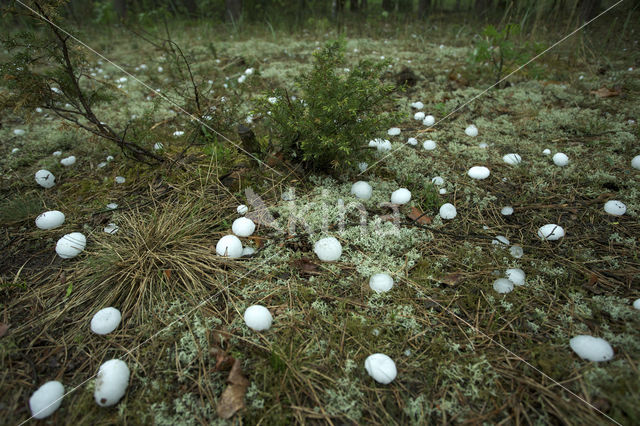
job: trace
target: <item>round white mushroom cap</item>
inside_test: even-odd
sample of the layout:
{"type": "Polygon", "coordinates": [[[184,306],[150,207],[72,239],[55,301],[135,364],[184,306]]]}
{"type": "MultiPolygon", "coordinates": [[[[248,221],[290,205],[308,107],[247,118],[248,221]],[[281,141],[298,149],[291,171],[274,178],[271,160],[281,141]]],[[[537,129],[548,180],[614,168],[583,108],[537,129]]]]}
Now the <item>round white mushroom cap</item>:
{"type": "Polygon", "coordinates": [[[58,240],[55,248],[56,252],[61,258],[65,259],[72,258],[76,256],[82,252],[85,248],[86,244],[86,237],[82,233],[76,232],[66,234],[58,240]]]}
{"type": "Polygon", "coordinates": [[[327,237],[317,241],[314,245],[314,251],[320,260],[325,261],[335,261],[339,259],[342,253],[342,247],[340,242],[336,238],[332,237],[327,237]]]}
{"type": "Polygon", "coordinates": [[[396,378],[397,374],[396,366],[393,360],[387,355],[380,353],[376,353],[367,357],[365,361],[365,368],[368,374],[377,382],[383,384],[389,384],[396,378]]]}
{"type": "Polygon", "coordinates": [[[121,312],[117,309],[113,307],[108,307],[103,309],[102,309],[95,314],[92,319],[90,325],[92,332],[100,335],[104,335],[109,333],[115,330],[118,326],[121,320],[121,312]]]}
{"type": "Polygon", "coordinates": [[[505,274],[507,278],[511,281],[517,286],[521,286],[525,284],[525,274],[523,270],[519,268],[510,268],[505,271],[505,274]]]}
{"type": "Polygon", "coordinates": [[[253,234],[255,230],[255,224],[250,218],[242,217],[235,220],[232,225],[232,230],[234,234],[240,237],[247,237],[253,234]]]}
{"type": "Polygon", "coordinates": [[[417,139],[413,137],[409,137],[411,138],[408,138],[407,143],[413,146],[416,146],[418,143],[417,139]]]}
{"type": "Polygon", "coordinates": [[[604,208],[605,212],[612,215],[619,216],[624,215],[626,211],[626,205],[620,201],[616,200],[610,200],[605,203],[604,208]]]}
{"type": "Polygon", "coordinates": [[[396,136],[400,134],[401,133],[401,129],[397,127],[393,127],[389,129],[388,130],[387,132],[389,136],[396,136]]]}
{"type": "Polygon", "coordinates": [[[52,154],[52,155],[57,157],[62,155],[62,152],[60,151],[54,151],[52,154]]]}
{"type": "Polygon", "coordinates": [[[447,191],[445,188],[440,188],[439,190],[439,194],[444,195],[448,192],[447,191]]]}
{"type": "Polygon", "coordinates": [[[153,147],[154,150],[159,151],[163,150],[164,149],[164,145],[160,142],[156,142],[153,147]]]}
{"type": "Polygon", "coordinates": [[[506,216],[511,215],[513,214],[514,210],[512,206],[504,206],[501,210],[501,214],[506,216]]]}
{"type": "Polygon", "coordinates": [[[407,189],[405,188],[401,188],[394,191],[393,192],[391,196],[391,203],[400,205],[408,203],[411,199],[411,192],[407,189]]]}
{"type": "Polygon", "coordinates": [[[47,230],[55,228],[61,226],[65,220],[65,216],[62,212],[55,210],[52,211],[48,211],[41,214],[36,218],[35,222],[36,226],[40,229],[47,230]]]}
{"type": "Polygon", "coordinates": [[[420,109],[424,108],[424,104],[422,102],[418,101],[417,102],[413,102],[411,105],[412,108],[416,109],[420,109]]]}
{"type": "Polygon", "coordinates": [[[216,246],[216,253],[220,256],[227,256],[231,258],[237,258],[242,256],[242,252],[243,248],[240,239],[234,235],[226,235],[221,238],[218,242],[216,246]]]}
{"type": "Polygon", "coordinates": [[[425,118],[425,113],[423,112],[418,112],[414,114],[414,119],[420,121],[424,120],[425,118]]]}
{"type": "Polygon", "coordinates": [[[518,245],[512,245],[509,250],[511,255],[515,258],[520,258],[522,257],[524,253],[522,247],[518,245]]]}
{"type": "Polygon", "coordinates": [[[639,169],[640,171],[640,155],[637,155],[631,160],[631,164],[632,168],[639,169]]]}
{"type": "Polygon", "coordinates": [[[94,398],[97,404],[103,407],[115,405],[124,395],[129,382],[130,372],[128,366],[124,361],[117,359],[111,359],[102,364],[99,369],[95,383],[94,398]]]}
{"type": "Polygon", "coordinates": [[[389,275],[385,273],[380,273],[372,276],[369,281],[369,285],[371,289],[377,293],[381,293],[389,291],[393,287],[394,283],[393,278],[389,275]]]}
{"type": "Polygon", "coordinates": [[[43,169],[36,172],[35,177],[36,182],[41,186],[45,188],[52,188],[55,184],[55,176],[47,170],[43,169]]]}
{"type": "Polygon", "coordinates": [[[577,355],[584,359],[595,362],[606,361],[613,359],[614,355],[613,349],[607,341],[601,338],[597,338],[589,335],[580,335],[570,339],[570,347],[577,355]]]}
{"type": "Polygon", "coordinates": [[[552,159],[555,165],[560,166],[564,166],[568,165],[569,161],[569,159],[567,155],[563,153],[560,152],[553,155],[552,159]]]}
{"type": "Polygon", "coordinates": [[[67,166],[67,167],[72,165],[75,164],[76,160],[76,157],[74,156],[68,156],[70,157],[63,158],[60,162],[63,166],[67,166]]]}
{"type": "Polygon", "coordinates": [[[242,204],[237,207],[237,213],[241,215],[243,215],[247,213],[248,212],[248,208],[246,205],[242,204]]]}
{"type": "Polygon", "coordinates": [[[436,142],[432,140],[427,140],[423,142],[423,148],[426,150],[435,150],[436,148],[436,142]]]}
{"type": "Polygon", "coordinates": [[[357,198],[367,200],[371,198],[372,194],[372,188],[370,184],[364,181],[358,181],[353,184],[351,188],[351,193],[355,195],[357,198]]]}
{"type": "Polygon", "coordinates": [[[370,141],[369,142],[369,147],[374,147],[380,152],[386,152],[391,150],[392,148],[391,142],[389,140],[379,139],[381,138],[377,138],[370,141]]]}
{"type": "Polygon", "coordinates": [[[125,177],[120,176],[116,176],[115,178],[115,182],[118,184],[122,184],[125,183],[126,180],[125,177]]]}
{"type": "Polygon", "coordinates": [[[358,168],[361,172],[365,172],[366,171],[368,167],[368,163],[364,162],[360,162],[359,164],[358,162],[358,168]]]}
{"type": "Polygon", "coordinates": [[[24,129],[14,129],[13,132],[13,134],[17,136],[21,136],[25,134],[26,133],[24,129]]]}
{"type": "Polygon", "coordinates": [[[107,209],[112,210],[116,209],[118,206],[118,204],[116,203],[110,203],[106,205],[107,209]]]}
{"type": "Polygon", "coordinates": [[[439,186],[444,184],[444,180],[443,178],[439,176],[434,176],[431,181],[433,185],[439,186]]]}
{"type": "Polygon", "coordinates": [[[539,238],[544,239],[551,241],[559,240],[560,238],[564,237],[565,233],[564,229],[560,226],[555,224],[546,224],[538,229],[537,235],[538,233],[539,238]]]}
{"type": "Polygon", "coordinates": [[[638,310],[640,310],[640,298],[636,299],[633,303],[633,307],[638,310]]]}
{"type": "Polygon", "coordinates": [[[502,235],[498,235],[495,239],[492,240],[492,244],[497,245],[504,245],[508,246],[510,243],[510,242],[506,237],[502,235]]]}
{"type": "Polygon", "coordinates": [[[118,232],[119,228],[115,223],[109,223],[108,225],[103,228],[103,230],[104,232],[112,235],[118,232]]]}
{"type": "Polygon", "coordinates": [[[430,115],[427,115],[424,119],[422,124],[429,127],[434,125],[435,121],[435,120],[434,116],[430,115]]]}
{"type": "Polygon", "coordinates": [[[478,130],[476,126],[474,125],[469,125],[465,130],[465,132],[468,136],[472,137],[476,137],[478,134],[478,130]]]}
{"type": "Polygon", "coordinates": [[[469,177],[480,180],[485,179],[490,176],[490,171],[487,167],[481,166],[474,166],[469,169],[468,174],[469,177]]]}
{"type": "Polygon", "coordinates": [[[457,211],[454,205],[450,203],[445,203],[440,207],[439,211],[439,215],[440,215],[442,219],[452,219],[456,217],[457,215],[457,211]]]}
{"type": "Polygon", "coordinates": [[[549,149],[544,149],[542,153],[545,155],[549,155],[551,154],[551,150],[549,149]]]}
{"type": "Polygon", "coordinates": [[[496,280],[495,280],[493,284],[493,289],[497,292],[503,294],[508,293],[512,291],[514,287],[514,283],[510,280],[505,278],[500,278],[496,280]]]}
{"type": "Polygon", "coordinates": [[[244,247],[242,252],[242,256],[248,256],[253,255],[256,251],[254,248],[250,247],[244,247]]]}
{"type": "Polygon", "coordinates": [[[51,415],[60,407],[64,393],[64,386],[58,381],[48,381],[39,387],[32,395],[29,400],[29,406],[33,417],[37,419],[43,419],[51,415]]]}
{"type": "Polygon", "coordinates": [[[512,165],[516,165],[520,164],[522,160],[520,155],[516,153],[508,153],[503,156],[503,161],[508,164],[512,165]]]}
{"type": "Polygon", "coordinates": [[[245,310],[244,315],[244,320],[246,325],[255,331],[261,331],[268,330],[271,326],[273,318],[269,310],[265,307],[261,305],[252,305],[245,310]]]}

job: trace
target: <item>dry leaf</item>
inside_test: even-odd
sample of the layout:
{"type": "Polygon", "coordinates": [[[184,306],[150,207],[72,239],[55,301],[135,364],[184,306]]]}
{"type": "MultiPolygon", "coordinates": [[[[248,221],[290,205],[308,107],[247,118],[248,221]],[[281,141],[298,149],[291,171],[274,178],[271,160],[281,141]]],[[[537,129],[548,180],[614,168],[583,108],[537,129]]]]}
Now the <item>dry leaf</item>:
{"type": "Polygon", "coordinates": [[[432,219],[428,216],[427,216],[419,209],[415,207],[412,207],[410,211],[407,215],[410,219],[418,223],[423,225],[427,225],[431,223],[432,219]]]}
{"type": "Polygon", "coordinates": [[[246,391],[249,385],[249,382],[243,374],[241,364],[239,360],[235,360],[230,372],[227,380],[228,386],[223,392],[218,402],[216,409],[217,413],[220,418],[227,419],[231,418],[235,413],[245,407],[244,399],[246,391]]]}
{"type": "Polygon", "coordinates": [[[296,268],[303,274],[314,274],[318,273],[318,265],[309,258],[303,256],[303,258],[296,260],[292,262],[292,266],[296,268]]]}
{"type": "Polygon", "coordinates": [[[609,89],[606,87],[602,87],[602,88],[590,92],[590,93],[602,98],[613,97],[618,96],[621,94],[621,90],[615,88],[613,89],[609,89]]]}
{"type": "Polygon", "coordinates": [[[442,283],[451,286],[453,286],[459,283],[463,277],[463,274],[460,272],[455,272],[446,275],[440,280],[442,283]]]}
{"type": "Polygon", "coordinates": [[[172,270],[170,269],[165,269],[163,272],[167,279],[170,279],[171,277],[172,270]]]}
{"type": "Polygon", "coordinates": [[[0,338],[2,338],[7,332],[9,328],[9,326],[8,324],[0,323],[0,338]]]}

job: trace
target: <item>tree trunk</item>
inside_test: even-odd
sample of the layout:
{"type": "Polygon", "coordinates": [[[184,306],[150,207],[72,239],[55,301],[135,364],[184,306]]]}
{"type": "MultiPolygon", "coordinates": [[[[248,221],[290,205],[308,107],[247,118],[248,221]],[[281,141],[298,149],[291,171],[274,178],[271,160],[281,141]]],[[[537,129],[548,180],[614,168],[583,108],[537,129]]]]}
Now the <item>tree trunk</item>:
{"type": "Polygon", "coordinates": [[[418,7],[418,17],[422,19],[428,16],[431,6],[431,0],[419,0],[418,7]]]}
{"type": "Polygon", "coordinates": [[[398,11],[405,14],[413,14],[413,0],[398,0],[398,11]]]}
{"type": "Polygon", "coordinates": [[[232,22],[237,22],[240,18],[242,11],[242,0],[225,0],[226,8],[225,19],[232,22]]]}
{"type": "Polygon", "coordinates": [[[601,4],[601,0],[582,0],[578,3],[580,3],[580,18],[582,22],[588,21],[594,18],[598,13],[600,9],[601,4]]]}
{"type": "Polygon", "coordinates": [[[368,4],[367,0],[361,0],[360,3],[360,9],[362,10],[366,10],[368,6],[368,4]]]}
{"type": "Polygon", "coordinates": [[[195,0],[183,0],[183,4],[186,10],[189,17],[195,17],[197,16],[198,8],[195,0]]]}
{"type": "Polygon", "coordinates": [[[118,20],[121,21],[125,20],[127,12],[127,7],[126,0],[113,0],[113,6],[117,16],[118,20]]]}
{"type": "Polygon", "coordinates": [[[358,5],[358,0],[350,0],[350,11],[353,12],[357,12],[359,4],[358,5]]]}
{"type": "Polygon", "coordinates": [[[384,11],[391,12],[395,9],[395,5],[393,0],[382,0],[382,7],[384,11]]]}

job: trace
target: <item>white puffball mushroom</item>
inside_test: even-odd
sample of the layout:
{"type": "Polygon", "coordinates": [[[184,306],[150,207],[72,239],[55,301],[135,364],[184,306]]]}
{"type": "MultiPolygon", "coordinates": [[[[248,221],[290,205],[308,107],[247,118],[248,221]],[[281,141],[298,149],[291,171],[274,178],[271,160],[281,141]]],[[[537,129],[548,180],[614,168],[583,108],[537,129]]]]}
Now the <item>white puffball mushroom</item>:
{"type": "Polygon", "coordinates": [[[505,271],[505,274],[507,278],[511,281],[517,286],[521,286],[525,284],[525,274],[523,270],[519,268],[510,268],[505,271]]]}
{"type": "Polygon", "coordinates": [[[117,208],[118,206],[118,204],[116,203],[110,203],[106,205],[106,208],[110,210],[113,210],[117,208]]]}
{"type": "Polygon", "coordinates": [[[51,154],[54,156],[58,157],[62,155],[62,152],[60,151],[55,151],[51,154]]]}
{"type": "Polygon", "coordinates": [[[640,310],[640,298],[638,299],[636,299],[633,303],[633,307],[638,310],[640,310]]]}
{"type": "Polygon", "coordinates": [[[184,131],[183,131],[178,130],[173,132],[173,136],[178,137],[182,136],[183,134],[184,136],[184,131]]]}
{"type": "Polygon", "coordinates": [[[417,102],[413,102],[411,105],[412,108],[416,109],[420,109],[424,108],[424,104],[422,102],[418,101],[417,102]]]}
{"type": "Polygon", "coordinates": [[[129,381],[130,373],[128,366],[124,361],[117,359],[111,359],[102,364],[99,369],[95,383],[94,398],[96,402],[99,406],[106,407],[114,405],[124,396],[129,381]]]}
{"type": "Polygon", "coordinates": [[[387,132],[389,136],[396,136],[400,134],[401,133],[401,129],[397,127],[393,127],[389,129],[388,130],[387,132]]]}
{"type": "Polygon", "coordinates": [[[620,201],[616,200],[610,200],[605,203],[604,208],[605,212],[611,215],[618,216],[624,215],[626,211],[626,205],[620,201]]]}
{"type": "Polygon", "coordinates": [[[393,278],[389,275],[385,273],[380,273],[372,276],[369,281],[369,285],[371,289],[377,293],[381,293],[389,291],[393,287],[394,283],[393,278]]]}
{"type": "Polygon", "coordinates": [[[70,156],[65,158],[64,157],[61,161],[60,159],[60,164],[61,164],[66,167],[73,165],[76,161],[76,157],[74,156],[70,156]]]}
{"type": "Polygon", "coordinates": [[[514,211],[513,207],[511,206],[504,206],[501,210],[501,214],[507,216],[512,215],[514,211]]]}
{"type": "Polygon", "coordinates": [[[640,155],[636,155],[631,161],[631,165],[633,169],[634,168],[640,170],[640,155]]]}
{"type": "Polygon", "coordinates": [[[565,233],[564,229],[560,226],[555,224],[546,224],[538,229],[537,233],[540,238],[545,240],[552,241],[558,240],[564,237],[565,233]]]}
{"type": "Polygon", "coordinates": [[[11,150],[11,154],[14,154],[20,151],[20,149],[18,148],[14,148],[11,150]]]}
{"type": "Polygon", "coordinates": [[[435,150],[436,148],[436,142],[432,140],[427,140],[423,142],[423,148],[426,150],[435,150]]]}
{"type": "Polygon", "coordinates": [[[367,357],[365,361],[365,368],[368,374],[377,382],[383,384],[389,384],[396,378],[397,374],[396,366],[393,360],[388,356],[381,353],[376,353],[367,357]]]}
{"type": "Polygon", "coordinates": [[[476,137],[478,134],[478,130],[476,126],[474,125],[469,125],[465,130],[465,134],[471,137],[476,137]]]}
{"type": "Polygon", "coordinates": [[[434,176],[431,181],[433,185],[440,186],[444,184],[444,180],[443,178],[439,176],[434,176]]]}
{"type": "Polygon", "coordinates": [[[425,113],[423,112],[418,112],[414,114],[414,119],[420,121],[424,120],[425,118],[425,113]]]}
{"type": "Polygon", "coordinates": [[[439,190],[439,194],[441,195],[445,195],[447,192],[448,191],[444,188],[440,188],[439,190]]]}
{"type": "Polygon", "coordinates": [[[434,125],[435,121],[435,120],[434,116],[430,115],[426,115],[423,121],[423,125],[430,127],[434,125]]]}
{"type": "Polygon", "coordinates": [[[551,154],[551,150],[549,149],[545,149],[542,151],[543,155],[549,155],[551,154]]]}
{"type": "Polygon", "coordinates": [[[518,258],[521,258],[523,256],[524,252],[521,246],[517,245],[512,245],[509,250],[512,257],[520,259],[518,258]]]}
{"type": "Polygon", "coordinates": [[[116,176],[115,178],[115,182],[118,184],[121,184],[125,183],[126,179],[124,177],[120,176],[116,176]]]}
{"type": "Polygon", "coordinates": [[[492,244],[497,245],[503,245],[507,246],[511,243],[510,242],[505,236],[499,235],[494,239],[492,240],[492,244]]]}
{"type": "Polygon", "coordinates": [[[273,318],[269,310],[265,307],[261,305],[252,305],[245,310],[244,315],[244,320],[246,325],[250,328],[255,331],[262,331],[267,330],[271,327],[273,318]]]}
{"type": "Polygon", "coordinates": [[[446,203],[441,206],[439,210],[439,214],[442,219],[446,219],[449,220],[455,218],[457,214],[457,211],[454,205],[450,203],[446,203]]]}
{"type": "Polygon", "coordinates": [[[340,242],[336,238],[332,237],[329,237],[318,240],[314,245],[314,251],[320,260],[325,261],[335,261],[339,259],[342,253],[342,247],[340,242]]]}
{"type": "Polygon", "coordinates": [[[26,133],[24,129],[14,129],[13,132],[13,134],[17,136],[21,136],[25,134],[26,133]]]}
{"type": "Polygon", "coordinates": [[[569,159],[567,155],[563,153],[560,152],[553,155],[552,160],[553,161],[555,165],[562,167],[568,165],[569,161],[569,159]]]}
{"type": "Polygon", "coordinates": [[[250,218],[242,217],[235,220],[232,225],[232,230],[234,234],[240,237],[247,237],[253,234],[255,230],[255,224],[250,218]]]}
{"type": "Polygon", "coordinates": [[[416,146],[418,143],[417,139],[413,137],[409,137],[411,138],[408,138],[407,143],[413,146],[416,146]]]}
{"type": "Polygon", "coordinates": [[[601,338],[597,338],[589,335],[578,335],[570,340],[570,347],[577,355],[584,359],[595,362],[607,361],[613,359],[614,355],[613,349],[607,341],[601,338]]]}
{"type": "Polygon", "coordinates": [[[479,144],[478,147],[483,149],[487,149],[489,145],[487,143],[483,142],[479,144]]]}
{"type": "Polygon", "coordinates": [[[118,232],[119,228],[115,223],[109,223],[108,225],[103,228],[103,230],[104,232],[112,235],[118,232]]]}
{"type": "Polygon", "coordinates": [[[351,193],[355,195],[358,199],[368,200],[372,197],[372,188],[370,184],[364,181],[358,181],[353,184],[351,188],[351,193]]]}
{"type": "Polygon", "coordinates": [[[474,179],[480,180],[485,179],[490,176],[490,171],[487,167],[481,166],[472,166],[468,171],[468,176],[474,179]]]}
{"type": "Polygon", "coordinates": [[[411,199],[411,193],[408,189],[404,188],[401,188],[394,191],[393,192],[391,196],[391,203],[395,204],[400,205],[408,203],[411,199]]]}
{"type": "Polygon", "coordinates": [[[242,204],[243,205],[239,205],[236,210],[238,214],[243,215],[244,215],[248,212],[248,208],[246,205],[242,204]]]}
{"type": "Polygon", "coordinates": [[[232,258],[237,258],[242,256],[242,252],[243,248],[240,240],[237,236],[233,235],[226,235],[221,238],[218,242],[216,246],[216,253],[220,256],[226,256],[232,258]]]}
{"type": "Polygon", "coordinates": [[[515,153],[508,153],[503,156],[503,160],[506,164],[513,165],[519,165],[522,161],[521,157],[519,154],[515,153]]]}
{"type": "Polygon", "coordinates": [[[391,150],[392,148],[391,142],[389,140],[385,140],[380,138],[377,138],[370,141],[369,140],[368,146],[370,147],[374,147],[380,152],[387,152],[391,150]]]}
{"type": "Polygon", "coordinates": [[[114,160],[114,157],[112,155],[108,155],[106,158],[106,161],[109,162],[114,160]]]}
{"type": "Polygon", "coordinates": [[[42,385],[33,393],[29,399],[29,405],[33,418],[38,419],[43,419],[51,415],[60,407],[64,393],[64,386],[58,381],[48,381],[42,385]]]}
{"type": "Polygon", "coordinates": [[[98,311],[92,318],[90,325],[91,331],[96,334],[103,335],[110,333],[116,329],[120,323],[121,319],[121,312],[117,309],[113,307],[108,307],[98,311]]]}
{"type": "Polygon", "coordinates": [[[55,251],[61,258],[66,259],[72,258],[76,256],[82,252],[85,248],[86,244],[86,237],[82,233],[78,232],[74,232],[72,233],[66,234],[58,240],[56,246],[55,251]]]}
{"type": "Polygon", "coordinates": [[[242,256],[248,256],[253,255],[256,251],[254,248],[250,247],[244,247],[242,252],[242,256]]]}
{"type": "Polygon", "coordinates": [[[35,222],[36,226],[40,229],[45,230],[53,229],[60,226],[65,222],[65,216],[62,212],[55,210],[52,211],[48,211],[41,214],[36,218],[35,222]]]}
{"type": "Polygon", "coordinates": [[[366,171],[368,167],[368,163],[364,162],[360,162],[359,164],[358,162],[358,168],[361,172],[365,172],[366,171]]]}
{"type": "Polygon", "coordinates": [[[154,145],[153,149],[156,151],[162,151],[164,149],[164,145],[160,142],[156,142],[154,145]]]}
{"type": "Polygon", "coordinates": [[[496,280],[495,280],[493,284],[493,289],[497,292],[503,294],[504,294],[508,293],[512,291],[514,287],[514,283],[510,280],[505,278],[500,278],[496,280]]]}
{"type": "Polygon", "coordinates": [[[55,184],[55,176],[47,170],[43,169],[37,171],[35,175],[35,179],[38,184],[44,188],[52,188],[55,184]]]}

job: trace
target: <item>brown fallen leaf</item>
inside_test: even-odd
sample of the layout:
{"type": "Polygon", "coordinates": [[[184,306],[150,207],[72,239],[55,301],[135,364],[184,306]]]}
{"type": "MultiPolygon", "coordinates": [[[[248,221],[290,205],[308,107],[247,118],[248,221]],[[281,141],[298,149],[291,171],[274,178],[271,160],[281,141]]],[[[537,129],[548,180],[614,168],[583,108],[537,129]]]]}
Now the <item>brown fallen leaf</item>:
{"type": "Polygon", "coordinates": [[[461,272],[453,272],[455,273],[450,273],[446,275],[442,278],[441,277],[440,282],[449,286],[453,286],[457,284],[461,281],[464,276],[461,272]]]}
{"type": "Polygon", "coordinates": [[[317,274],[319,266],[315,263],[309,258],[303,256],[303,258],[296,260],[292,262],[292,266],[299,270],[300,274],[307,274],[311,275],[313,274],[317,274]]]}
{"type": "Polygon", "coordinates": [[[427,216],[419,209],[415,207],[412,207],[410,211],[407,215],[410,219],[418,223],[423,225],[427,225],[431,223],[432,219],[428,216],[427,216]]]}
{"type": "Polygon", "coordinates": [[[243,374],[241,364],[239,360],[235,360],[228,377],[227,381],[228,385],[223,392],[218,402],[216,409],[217,413],[220,418],[227,419],[231,418],[235,413],[245,407],[244,399],[249,383],[248,379],[243,374]]]}
{"type": "Polygon", "coordinates": [[[0,338],[2,338],[7,332],[9,328],[9,326],[8,324],[0,323],[0,338]]]}
{"type": "Polygon", "coordinates": [[[621,90],[614,88],[615,89],[610,89],[606,87],[603,87],[597,90],[590,91],[590,93],[602,98],[605,98],[618,96],[621,94],[621,90]]]}
{"type": "Polygon", "coordinates": [[[172,270],[170,269],[165,269],[163,272],[167,279],[170,279],[171,278],[172,270]]]}

